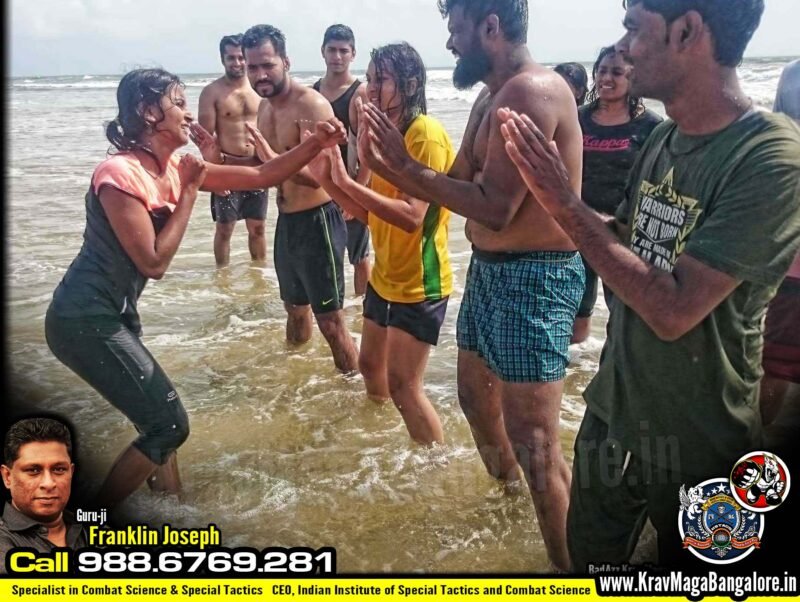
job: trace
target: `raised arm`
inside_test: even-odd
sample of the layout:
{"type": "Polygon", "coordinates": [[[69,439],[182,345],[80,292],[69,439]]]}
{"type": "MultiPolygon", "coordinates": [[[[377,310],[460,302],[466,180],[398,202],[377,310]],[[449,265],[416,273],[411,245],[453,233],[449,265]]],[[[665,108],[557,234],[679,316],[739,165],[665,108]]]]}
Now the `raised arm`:
{"type": "Polygon", "coordinates": [[[175,254],[185,233],[199,188],[203,184],[207,164],[192,155],[185,155],[180,161],[179,172],[182,186],[179,200],[174,212],[160,232],[156,235],[149,213],[142,200],[109,185],[102,186],[99,192],[99,199],[117,239],[140,273],[149,278],[158,279],[162,278],[175,254]]]}
{"type": "Polygon", "coordinates": [[[341,158],[338,148],[327,151],[333,155],[331,162],[331,171],[333,183],[350,199],[359,206],[362,210],[373,214],[382,220],[410,233],[421,228],[429,203],[403,194],[399,199],[389,198],[359,183],[349,176],[341,158]]]}
{"type": "Polygon", "coordinates": [[[309,163],[309,167],[314,177],[337,204],[342,209],[364,224],[368,224],[368,211],[358,204],[333,181],[332,172],[332,165],[336,162],[343,164],[338,147],[324,150],[320,153],[309,163]]]}
{"type": "MultiPolygon", "coordinates": [[[[297,114],[302,114],[303,118],[299,120],[297,125],[300,140],[303,140],[305,133],[313,130],[313,124],[319,121],[326,121],[335,118],[331,105],[321,94],[309,89],[307,94],[303,95],[299,101],[301,104],[297,114]]],[[[311,171],[306,166],[292,176],[291,180],[297,184],[314,188],[319,188],[320,184],[314,177],[311,171]]],[[[346,138],[347,132],[342,143],[346,142],[346,138]]]]}
{"type": "Polygon", "coordinates": [[[212,163],[222,163],[222,152],[216,136],[216,108],[214,100],[214,84],[210,84],[204,88],[201,92],[199,100],[197,125],[192,128],[192,139],[198,147],[205,161],[212,163]]]}
{"type": "Polygon", "coordinates": [[[216,132],[216,109],[214,99],[213,83],[202,90],[199,98],[198,111],[198,124],[213,136],[216,132]]]}
{"type": "Polygon", "coordinates": [[[371,171],[364,163],[359,163],[358,158],[357,137],[358,133],[359,107],[367,102],[366,90],[366,86],[363,82],[357,89],[350,102],[349,109],[349,118],[351,130],[348,134],[348,165],[346,165],[350,174],[355,176],[355,180],[364,186],[368,186],[371,176],[371,171]]]}
{"type": "MultiPolygon", "coordinates": [[[[372,140],[381,159],[370,161],[370,168],[408,194],[426,201],[441,205],[494,231],[502,230],[512,221],[528,192],[524,182],[504,149],[504,141],[500,132],[496,114],[487,115],[489,129],[486,156],[482,168],[482,177],[476,182],[459,180],[437,172],[413,160],[400,143],[402,138],[385,116],[372,105],[366,105],[365,113],[372,140]]],[[[557,120],[549,111],[549,103],[541,99],[544,95],[535,91],[526,79],[517,78],[508,82],[494,100],[493,105],[501,102],[519,107],[538,115],[546,125],[550,138],[555,131],[557,120]]]]}
{"type": "Polygon", "coordinates": [[[671,273],[656,267],[635,254],[618,238],[605,221],[588,207],[569,186],[566,170],[554,145],[550,143],[529,117],[501,110],[498,115],[504,122],[502,131],[507,141],[507,150],[538,202],[548,211],[571,238],[592,267],[620,300],[634,310],[662,340],[673,341],[686,334],[710,314],[713,309],[736,289],[742,280],[712,267],[686,253],[680,255],[671,273]]]}
{"type": "Polygon", "coordinates": [[[351,128],[356,135],[358,132],[359,106],[368,103],[366,91],[367,86],[362,82],[356,90],[356,91],[351,98],[348,109],[351,128]]]}
{"type": "Polygon", "coordinates": [[[340,121],[334,119],[316,124],[313,135],[309,136],[294,148],[258,166],[250,167],[207,164],[207,172],[203,190],[247,190],[272,187],[286,180],[305,166],[323,149],[339,144],[344,138],[344,128],[340,121]]]}

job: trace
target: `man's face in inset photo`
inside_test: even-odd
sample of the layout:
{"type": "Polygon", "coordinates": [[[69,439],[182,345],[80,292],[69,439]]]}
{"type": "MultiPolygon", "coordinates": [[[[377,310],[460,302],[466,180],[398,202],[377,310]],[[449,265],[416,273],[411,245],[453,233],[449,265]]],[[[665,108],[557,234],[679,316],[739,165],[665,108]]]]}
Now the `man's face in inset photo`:
{"type": "Polygon", "coordinates": [[[57,519],[67,504],[71,491],[71,484],[74,468],[65,444],[57,441],[29,442],[20,447],[17,459],[10,466],[4,465],[0,466],[4,484],[11,492],[12,503],[16,509],[31,518],[40,522],[46,523],[57,519]]]}

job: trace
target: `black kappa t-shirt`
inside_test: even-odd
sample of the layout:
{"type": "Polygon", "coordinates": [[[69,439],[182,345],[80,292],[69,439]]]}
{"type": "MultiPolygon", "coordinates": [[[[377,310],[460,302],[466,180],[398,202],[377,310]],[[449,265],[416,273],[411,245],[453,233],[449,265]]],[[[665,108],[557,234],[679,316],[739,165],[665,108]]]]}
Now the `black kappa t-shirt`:
{"type": "Polygon", "coordinates": [[[626,124],[610,126],[599,125],[592,120],[590,106],[579,109],[579,119],[583,134],[583,164],[582,197],[587,204],[595,210],[613,216],[623,199],[627,178],[636,158],[649,135],[662,120],[660,116],[648,110],[626,124]]]}

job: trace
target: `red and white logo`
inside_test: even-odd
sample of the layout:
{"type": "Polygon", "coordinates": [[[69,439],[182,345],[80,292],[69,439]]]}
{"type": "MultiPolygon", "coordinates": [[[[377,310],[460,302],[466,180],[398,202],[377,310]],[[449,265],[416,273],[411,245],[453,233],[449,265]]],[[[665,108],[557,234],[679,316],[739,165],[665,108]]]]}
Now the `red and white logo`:
{"type": "Polygon", "coordinates": [[[766,512],[778,507],[787,497],[790,487],[790,475],[786,465],[777,455],[767,452],[753,452],[742,457],[734,466],[730,476],[731,491],[734,498],[744,507],[755,512],[766,512]]]}

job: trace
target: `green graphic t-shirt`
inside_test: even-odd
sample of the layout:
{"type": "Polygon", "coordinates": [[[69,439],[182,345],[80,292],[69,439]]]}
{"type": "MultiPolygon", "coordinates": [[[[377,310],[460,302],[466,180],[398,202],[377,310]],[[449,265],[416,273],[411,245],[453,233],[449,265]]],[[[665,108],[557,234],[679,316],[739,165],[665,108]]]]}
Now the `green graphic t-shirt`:
{"type": "Polygon", "coordinates": [[[608,335],[597,374],[583,394],[590,409],[609,424],[609,437],[648,463],[697,476],[735,462],[742,450],[760,444],[761,424],[758,403],[758,387],[762,372],[762,317],[800,246],[800,129],[785,116],[755,111],[717,133],[706,136],[683,136],[671,120],[654,129],[630,174],[626,196],[615,217],[631,227],[630,248],[649,263],[670,272],[683,252],[711,267],[741,280],[741,284],[699,325],[675,342],[660,340],[640,317],[616,298],[612,303],[608,335]]]}

